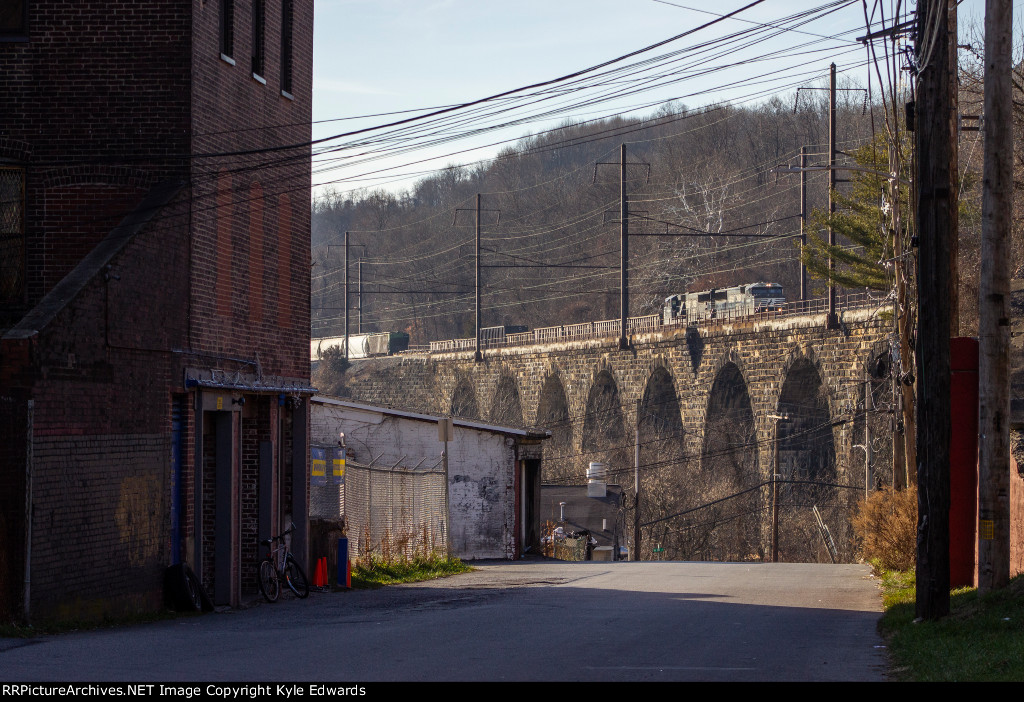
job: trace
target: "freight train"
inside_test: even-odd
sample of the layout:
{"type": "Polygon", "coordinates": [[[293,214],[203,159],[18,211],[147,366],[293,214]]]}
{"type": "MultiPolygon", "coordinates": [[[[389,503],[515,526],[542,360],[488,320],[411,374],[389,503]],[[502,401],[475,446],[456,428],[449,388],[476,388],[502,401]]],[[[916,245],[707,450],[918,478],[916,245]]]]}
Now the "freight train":
{"type": "MultiPolygon", "coordinates": [[[[695,324],[703,321],[733,319],[765,312],[780,311],[786,303],[783,285],[776,283],[759,282],[730,287],[687,293],[679,293],[665,298],[661,318],[657,315],[629,319],[628,334],[652,331],[660,325],[666,326],[695,324]]],[[[600,322],[579,323],[530,331],[526,326],[505,325],[481,328],[481,348],[551,342],[617,334],[620,324],[618,320],[608,320],[600,322]]],[[[409,349],[409,335],[403,332],[382,332],[384,333],[350,335],[349,359],[356,359],[391,355],[409,349]]],[[[429,352],[445,352],[467,350],[475,347],[475,337],[429,342],[429,352]]],[[[345,337],[311,338],[311,361],[319,361],[324,351],[334,345],[344,349],[345,337]]]]}
{"type": "MultiPolygon", "coordinates": [[[[382,332],[380,333],[358,334],[349,335],[349,348],[348,359],[355,359],[391,355],[409,349],[409,334],[402,332],[382,332]]],[[[344,352],[345,342],[345,336],[311,338],[311,361],[319,361],[326,350],[335,346],[344,352]]]]}
{"type": "Polygon", "coordinates": [[[780,309],[786,302],[783,286],[776,283],[757,282],[733,287],[672,295],[666,298],[663,308],[663,325],[685,324],[711,319],[735,318],[780,309]]]}

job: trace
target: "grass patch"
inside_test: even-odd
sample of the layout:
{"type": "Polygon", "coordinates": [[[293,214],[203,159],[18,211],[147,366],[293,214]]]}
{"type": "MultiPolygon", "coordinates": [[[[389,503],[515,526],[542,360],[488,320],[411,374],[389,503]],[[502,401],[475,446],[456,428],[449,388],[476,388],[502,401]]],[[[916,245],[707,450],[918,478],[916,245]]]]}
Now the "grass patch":
{"type": "Polygon", "coordinates": [[[887,640],[892,663],[892,672],[899,681],[1024,681],[1024,575],[1014,578],[1006,589],[980,596],[974,588],[963,588],[951,591],[951,614],[940,620],[915,623],[914,573],[882,571],[884,613],[879,625],[881,633],[887,640]]]}
{"type": "Polygon", "coordinates": [[[386,585],[424,581],[471,571],[472,568],[459,559],[452,557],[418,557],[411,559],[386,559],[373,555],[352,565],[352,588],[374,588],[386,585]]]}

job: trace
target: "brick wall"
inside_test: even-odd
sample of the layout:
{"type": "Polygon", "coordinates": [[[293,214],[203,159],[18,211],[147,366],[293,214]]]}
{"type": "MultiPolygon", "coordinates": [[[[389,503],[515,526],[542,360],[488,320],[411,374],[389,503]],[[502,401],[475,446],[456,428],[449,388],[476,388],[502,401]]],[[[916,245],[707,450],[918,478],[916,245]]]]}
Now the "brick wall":
{"type": "Polygon", "coordinates": [[[309,356],[297,346],[308,343],[309,321],[310,121],[311,117],[312,3],[294,3],[294,79],[290,98],[281,93],[281,3],[267,3],[264,83],[254,78],[251,69],[251,14],[239,4],[235,13],[234,64],[222,59],[217,42],[219,22],[218,3],[197,3],[194,22],[192,112],[193,151],[198,154],[247,152],[273,146],[301,146],[271,153],[199,158],[194,161],[193,190],[193,349],[212,353],[248,357],[258,354],[264,372],[290,377],[309,378],[309,356]]]}
{"type": "Polygon", "coordinates": [[[158,180],[184,175],[187,164],[180,155],[188,153],[189,72],[182,69],[189,57],[190,0],[154,3],[74,3],[74,11],[62,0],[40,0],[28,4],[28,41],[0,43],[0,156],[26,165],[27,308],[36,303],[111,227],[141,193],[158,180]]]}
{"type": "Polygon", "coordinates": [[[30,415],[26,397],[20,393],[12,393],[6,388],[0,396],[0,433],[4,438],[0,443],[0,621],[10,620],[19,614],[23,598],[23,558],[25,546],[25,464],[30,446],[27,435],[30,415]]]}
{"type": "MultiPolygon", "coordinates": [[[[294,3],[293,90],[282,96],[280,69],[281,3],[267,3],[265,83],[253,78],[249,65],[250,12],[235,12],[235,65],[221,59],[218,44],[219,3],[206,0],[169,0],[157,3],[71,3],[42,0],[29,4],[28,41],[0,43],[0,158],[26,167],[26,296],[0,310],[0,334],[19,324],[18,336],[0,341],[0,378],[8,392],[34,401],[32,470],[43,487],[34,497],[33,547],[42,559],[32,574],[33,610],[40,616],[83,616],[157,606],[163,568],[176,557],[188,559],[201,547],[204,564],[213,564],[210,534],[193,534],[196,489],[206,493],[213,487],[193,482],[196,441],[204,436],[183,383],[185,367],[255,371],[263,377],[309,378],[309,151],[311,103],[312,3],[294,3]],[[187,399],[182,459],[181,554],[171,554],[169,518],[171,407],[175,397],[187,399]],[[139,231],[125,234],[115,229],[149,191],[169,179],[183,183],[179,196],[139,231]],[[103,552],[123,562],[116,587],[99,588],[109,573],[103,552]],[[114,253],[100,262],[94,253],[109,249],[114,253]],[[22,329],[26,313],[39,326],[22,329]],[[265,151],[297,143],[290,151],[265,151]]],[[[233,477],[242,507],[242,532],[232,534],[233,568],[254,557],[254,452],[269,429],[262,409],[254,427],[247,427],[233,477]]],[[[23,495],[24,460],[11,451],[0,455],[0,483],[23,495]]],[[[286,429],[279,441],[284,498],[291,509],[291,442],[305,440],[286,429]]],[[[212,509],[217,501],[207,493],[203,507],[212,509]]],[[[203,461],[214,447],[204,441],[203,461]]]]}
{"type": "Polygon", "coordinates": [[[167,521],[164,517],[168,510],[167,464],[170,448],[167,434],[120,434],[37,438],[34,448],[33,487],[32,609],[37,618],[72,617],[97,618],[105,614],[155,609],[162,603],[162,572],[168,561],[167,521]]]}

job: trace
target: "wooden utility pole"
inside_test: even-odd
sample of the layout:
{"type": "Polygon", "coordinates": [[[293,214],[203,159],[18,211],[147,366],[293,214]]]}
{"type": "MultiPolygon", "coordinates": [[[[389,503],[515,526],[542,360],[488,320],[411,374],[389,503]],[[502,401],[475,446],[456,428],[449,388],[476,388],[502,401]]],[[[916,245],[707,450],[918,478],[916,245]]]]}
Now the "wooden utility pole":
{"type": "Polygon", "coordinates": [[[640,459],[640,424],[641,418],[642,400],[638,399],[636,402],[636,421],[635,436],[634,469],[635,486],[634,493],[634,537],[633,541],[634,545],[632,560],[637,561],[641,560],[640,555],[641,536],[640,523],[640,477],[639,473],[640,459]]]}
{"type": "Polygon", "coordinates": [[[949,483],[950,407],[950,273],[949,250],[951,238],[950,212],[956,205],[951,199],[951,134],[948,121],[950,111],[947,0],[920,0],[918,6],[916,53],[918,71],[916,142],[917,170],[917,230],[919,241],[918,289],[919,318],[917,340],[917,382],[918,516],[916,583],[916,615],[923,619],[936,619],[949,614],[949,517],[950,495],[949,483]]]}
{"type": "Polygon", "coordinates": [[[778,562],[778,528],[779,524],[778,505],[778,482],[780,466],[779,445],[779,423],[781,419],[775,420],[774,445],[774,451],[772,481],[772,527],[771,550],[771,562],[778,562]]]}
{"type": "Polygon", "coordinates": [[[982,592],[1004,587],[1009,583],[1009,476],[1009,338],[1010,334],[1009,235],[1012,212],[1013,180],[1013,156],[1011,62],[1012,0],[986,0],[984,79],[984,146],[981,274],[979,289],[979,470],[978,589],[982,592]]]}
{"type": "Polygon", "coordinates": [[[345,350],[344,357],[346,361],[349,359],[349,348],[350,344],[349,331],[349,283],[348,279],[349,261],[349,233],[347,230],[344,235],[344,271],[343,275],[344,287],[344,318],[345,350]]]}
{"type": "Polygon", "coordinates": [[[951,336],[956,337],[960,336],[959,308],[958,225],[959,181],[959,166],[958,151],[960,126],[959,121],[959,101],[957,5],[960,0],[947,0],[948,44],[949,48],[947,73],[949,82],[950,108],[948,115],[951,151],[950,164],[950,198],[953,205],[950,212],[950,227],[952,232],[949,251],[950,273],[950,322],[951,336]]]}

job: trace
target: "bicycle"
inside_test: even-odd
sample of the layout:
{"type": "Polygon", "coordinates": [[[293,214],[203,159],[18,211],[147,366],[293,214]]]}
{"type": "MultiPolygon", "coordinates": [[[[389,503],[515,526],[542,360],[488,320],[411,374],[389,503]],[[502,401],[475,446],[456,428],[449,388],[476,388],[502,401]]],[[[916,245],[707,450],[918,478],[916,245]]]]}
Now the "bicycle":
{"type": "Polygon", "coordinates": [[[267,556],[260,562],[258,572],[258,582],[261,593],[268,602],[276,602],[280,595],[282,581],[299,598],[305,599],[309,594],[309,584],[304,572],[289,550],[285,542],[285,537],[296,529],[294,523],[280,535],[259,542],[268,548],[267,556]],[[273,543],[280,541],[280,545],[275,547],[273,543]]]}

